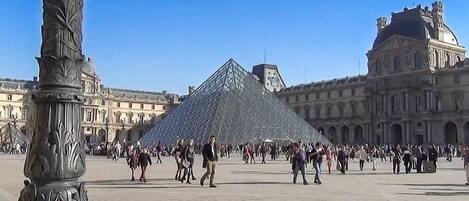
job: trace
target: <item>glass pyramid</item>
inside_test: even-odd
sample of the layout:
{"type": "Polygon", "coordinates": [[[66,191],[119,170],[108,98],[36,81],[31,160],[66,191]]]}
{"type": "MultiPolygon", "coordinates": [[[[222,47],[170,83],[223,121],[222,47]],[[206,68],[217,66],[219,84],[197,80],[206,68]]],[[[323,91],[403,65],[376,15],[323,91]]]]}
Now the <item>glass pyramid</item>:
{"type": "Polygon", "coordinates": [[[330,142],[271,93],[248,72],[232,59],[230,59],[174,110],[153,128],[148,131],[140,141],[143,146],[157,145],[159,141],[164,144],[174,144],[179,137],[186,140],[193,139],[195,143],[206,143],[209,136],[215,135],[218,143],[235,145],[248,142],[259,142],[263,140],[284,141],[302,139],[306,142],[320,142],[330,144],[330,142]]]}
{"type": "Polygon", "coordinates": [[[18,144],[28,143],[29,145],[29,138],[15,127],[15,126],[10,123],[8,123],[0,129],[0,144],[9,144],[13,145],[17,143],[18,144]]]}

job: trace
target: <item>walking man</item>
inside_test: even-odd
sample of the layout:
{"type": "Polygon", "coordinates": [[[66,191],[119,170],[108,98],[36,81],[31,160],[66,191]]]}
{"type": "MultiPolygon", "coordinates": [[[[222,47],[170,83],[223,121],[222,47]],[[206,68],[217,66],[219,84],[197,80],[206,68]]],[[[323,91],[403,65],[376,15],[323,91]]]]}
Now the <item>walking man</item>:
{"type": "Polygon", "coordinates": [[[293,183],[296,184],[297,175],[300,170],[302,175],[304,185],[308,185],[308,183],[305,176],[305,166],[306,156],[306,152],[303,146],[303,141],[301,140],[300,139],[297,147],[295,147],[293,160],[294,166],[294,172],[293,183]]]}
{"type": "Polygon", "coordinates": [[[152,165],[151,157],[150,156],[147,152],[147,149],[143,149],[143,152],[140,153],[138,159],[138,164],[141,168],[141,175],[139,180],[142,182],[146,183],[147,182],[145,174],[147,166],[150,165],[152,165]]]}
{"type": "Polygon", "coordinates": [[[215,141],[216,140],[214,136],[210,136],[209,141],[207,144],[205,144],[202,150],[203,160],[203,167],[207,169],[206,173],[203,175],[200,181],[200,185],[202,186],[204,185],[204,181],[209,175],[210,177],[210,187],[212,188],[216,188],[216,185],[214,185],[214,180],[216,164],[218,160],[218,150],[215,141]]]}
{"type": "Polygon", "coordinates": [[[267,148],[265,142],[263,142],[262,147],[261,145],[260,151],[262,158],[262,164],[263,164],[267,163],[265,161],[265,157],[267,153],[267,148]]]}
{"type": "Polygon", "coordinates": [[[322,183],[319,176],[320,174],[320,165],[322,161],[322,150],[323,148],[320,142],[317,142],[315,146],[315,147],[312,148],[311,153],[311,159],[313,163],[313,169],[315,169],[315,174],[314,183],[319,184],[321,184],[322,183]]]}

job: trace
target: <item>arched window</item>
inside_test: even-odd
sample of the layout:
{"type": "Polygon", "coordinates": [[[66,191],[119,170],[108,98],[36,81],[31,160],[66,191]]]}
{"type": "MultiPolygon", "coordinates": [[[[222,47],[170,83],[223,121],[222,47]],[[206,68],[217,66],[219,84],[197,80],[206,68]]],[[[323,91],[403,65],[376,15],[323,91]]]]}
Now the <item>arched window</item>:
{"type": "Polygon", "coordinates": [[[106,122],[106,111],[104,110],[103,109],[100,113],[100,118],[101,122],[106,122]]]}
{"type": "Polygon", "coordinates": [[[7,106],[5,109],[5,118],[8,119],[12,119],[13,118],[12,109],[12,108],[7,106]]]}
{"type": "Polygon", "coordinates": [[[421,69],[423,65],[422,56],[420,52],[416,52],[414,56],[414,65],[415,69],[421,69]]]}
{"type": "Polygon", "coordinates": [[[21,116],[22,119],[27,120],[28,118],[28,109],[24,108],[23,107],[22,114],[22,118],[21,116]]]}
{"type": "Polygon", "coordinates": [[[436,50],[434,54],[435,60],[435,67],[438,68],[440,67],[440,62],[439,55],[437,51],[436,50]]]}
{"type": "Polygon", "coordinates": [[[401,61],[399,56],[395,56],[394,61],[394,72],[400,72],[401,61]]]}
{"type": "Polygon", "coordinates": [[[446,54],[445,67],[449,67],[450,65],[450,57],[449,53],[446,54]]]}
{"type": "Polygon", "coordinates": [[[375,61],[375,75],[377,76],[381,75],[382,68],[382,64],[380,60],[379,59],[375,61]]]}

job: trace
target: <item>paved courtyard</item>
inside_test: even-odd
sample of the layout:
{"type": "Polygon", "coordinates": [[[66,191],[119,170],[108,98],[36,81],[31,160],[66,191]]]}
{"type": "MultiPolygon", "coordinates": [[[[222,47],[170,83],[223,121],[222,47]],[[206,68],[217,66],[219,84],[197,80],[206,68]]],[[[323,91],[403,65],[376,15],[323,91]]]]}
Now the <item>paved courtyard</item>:
{"type": "MultiPolygon", "coordinates": [[[[290,170],[290,164],[285,161],[267,161],[268,164],[245,164],[241,162],[239,157],[221,159],[215,179],[219,188],[211,189],[206,186],[202,187],[195,180],[192,185],[184,184],[174,181],[175,164],[172,158],[163,158],[163,164],[152,165],[147,171],[147,175],[150,179],[148,183],[129,182],[130,174],[124,159],[114,162],[103,157],[87,157],[87,172],[81,179],[87,181],[88,193],[89,200],[98,201],[120,201],[127,200],[131,201],[148,200],[221,200],[225,201],[236,200],[325,200],[329,201],[338,200],[355,200],[359,201],[372,200],[423,200],[427,201],[436,200],[469,200],[469,187],[464,186],[465,178],[461,159],[456,159],[451,163],[444,161],[439,163],[439,171],[434,174],[410,174],[392,175],[391,163],[378,163],[378,171],[371,171],[371,163],[366,164],[366,170],[362,172],[358,170],[358,163],[354,160],[350,165],[350,171],[345,175],[341,175],[334,171],[331,175],[322,173],[323,185],[313,185],[314,172],[308,166],[308,178],[311,185],[292,184],[292,176],[290,170]]],[[[22,187],[24,156],[0,155],[0,201],[11,201],[16,200],[22,187]]],[[[195,166],[195,175],[199,179],[203,172],[200,163],[201,159],[197,158],[195,166]]]]}

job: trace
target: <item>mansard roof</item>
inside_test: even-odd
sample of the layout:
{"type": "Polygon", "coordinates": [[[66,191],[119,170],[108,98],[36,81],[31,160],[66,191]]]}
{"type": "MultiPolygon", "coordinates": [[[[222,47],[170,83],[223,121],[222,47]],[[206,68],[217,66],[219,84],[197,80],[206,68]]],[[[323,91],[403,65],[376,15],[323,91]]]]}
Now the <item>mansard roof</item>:
{"type": "MultiPolygon", "coordinates": [[[[435,26],[433,22],[432,12],[426,6],[423,10],[419,4],[416,8],[412,9],[404,9],[404,11],[397,13],[392,13],[392,18],[390,24],[385,26],[383,30],[379,32],[373,44],[373,49],[394,35],[398,35],[412,38],[420,40],[433,39],[438,39],[435,35],[435,26]]],[[[458,39],[449,27],[444,23],[443,32],[444,37],[442,37],[443,42],[455,45],[459,45],[458,39]]]]}

